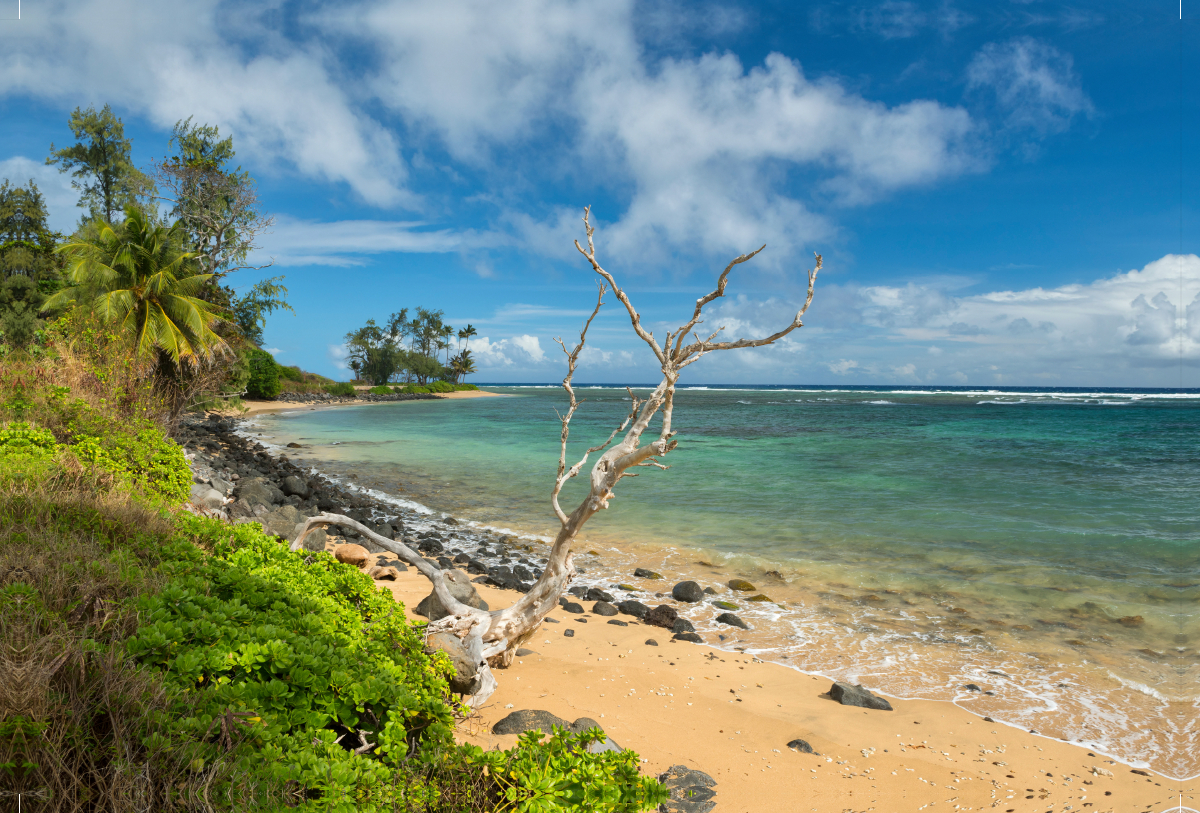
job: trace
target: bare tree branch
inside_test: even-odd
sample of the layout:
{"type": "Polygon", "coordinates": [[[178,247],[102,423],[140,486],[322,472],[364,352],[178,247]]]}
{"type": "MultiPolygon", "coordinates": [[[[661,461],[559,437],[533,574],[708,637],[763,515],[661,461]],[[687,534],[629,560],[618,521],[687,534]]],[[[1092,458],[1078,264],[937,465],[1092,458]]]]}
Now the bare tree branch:
{"type": "Polygon", "coordinates": [[[579,343],[569,351],[561,339],[555,339],[567,356],[568,370],[562,384],[570,399],[567,411],[560,415],[560,453],[551,502],[561,525],[551,548],[545,569],[529,591],[510,607],[488,612],[466,607],[451,596],[441,571],[399,542],[384,537],[346,516],[323,514],[309,519],[291,549],[300,549],[305,536],[315,527],[334,524],[349,527],[415,566],[433,585],[434,593],[450,614],[428,626],[428,633],[449,632],[461,639],[468,653],[478,664],[482,687],[466,701],[476,709],[493,693],[497,685],[490,669],[510,666],[517,648],[530,639],[575,576],[571,546],[585,523],[597,512],[608,507],[620,479],[638,476],[637,467],[670,468],[660,460],[676,448],[673,414],[675,387],[682,369],[713,351],[768,346],[803,325],[801,319],[813,300],[816,277],[822,265],[821,255],[815,255],[815,267],[809,271],[806,301],[790,324],[763,339],[714,342],[722,327],[701,340],[693,329],[702,322],[704,308],[724,295],[732,268],[756,256],[765,247],[733,259],[720,275],[715,290],[698,300],[690,320],[673,333],[668,331],[663,347],[642,327],[639,314],[613,276],[597,262],[589,208],[583,210],[588,249],[575,245],[601,279],[596,306],[581,329],[579,343]],[[650,347],[659,362],[662,378],[647,398],[638,398],[630,388],[631,412],[604,443],[589,448],[574,465],[566,466],[570,423],[580,404],[572,383],[589,327],[601,308],[606,290],[610,288],[627,310],[635,333],[650,347]],[[558,501],[564,484],[582,470],[592,453],[604,451],[591,468],[588,494],[569,515],[558,501]],[[656,415],[662,418],[657,438],[643,445],[642,439],[656,415]],[[681,339],[690,332],[696,341],[684,346],[681,339]]]}

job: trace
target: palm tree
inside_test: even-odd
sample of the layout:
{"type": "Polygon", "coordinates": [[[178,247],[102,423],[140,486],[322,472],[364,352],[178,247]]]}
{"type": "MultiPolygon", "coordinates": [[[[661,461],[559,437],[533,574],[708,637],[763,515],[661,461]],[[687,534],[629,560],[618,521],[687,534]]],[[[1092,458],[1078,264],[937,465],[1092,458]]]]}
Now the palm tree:
{"type": "Polygon", "coordinates": [[[201,273],[193,254],[182,249],[183,235],[179,222],[168,228],[149,219],[137,208],[128,206],[123,224],[99,223],[98,230],[87,236],[75,238],[57,249],[68,258],[67,276],[72,285],[50,296],[42,306],[43,312],[77,302],[134,339],[139,356],[156,349],[166,353],[176,365],[186,365],[211,358],[214,352],[226,350],[226,344],[212,329],[220,319],[218,309],[198,296],[214,275],[201,273]]]}
{"type": "Polygon", "coordinates": [[[455,375],[455,380],[457,384],[467,375],[476,371],[471,354],[469,350],[464,349],[450,361],[450,369],[455,375]]]}
{"type": "Polygon", "coordinates": [[[447,324],[440,324],[440,331],[441,344],[446,350],[446,364],[449,365],[450,359],[449,350],[451,346],[450,339],[454,337],[455,333],[453,328],[447,324]]]}
{"type": "Polygon", "coordinates": [[[461,340],[465,340],[465,344],[464,349],[469,349],[469,341],[470,337],[478,335],[477,330],[469,323],[465,328],[458,330],[457,337],[461,340]]]}

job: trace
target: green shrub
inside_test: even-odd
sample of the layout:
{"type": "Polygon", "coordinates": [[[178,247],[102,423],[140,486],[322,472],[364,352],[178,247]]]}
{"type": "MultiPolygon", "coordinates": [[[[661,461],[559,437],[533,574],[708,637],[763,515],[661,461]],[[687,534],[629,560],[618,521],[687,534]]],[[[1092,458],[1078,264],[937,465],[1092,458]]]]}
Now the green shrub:
{"type": "Polygon", "coordinates": [[[369,393],[375,395],[387,395],[393,393],[393,389],[385,385],[379,385],[368,390],[369,393]]]}
{"type": "Polygon", "coordinates": [[[246,393],[248,397],[255,399],[272,400],[277,397],[281,389],[280,378],[280,367],[275,361],[271,354],[259,348],[251,347],[245,352],[249,368],[249,376],[246,386],[246,393]]]}
{"type": "Polygon", "coordinates": [[[325,386],[324,389],[330,395],[342,397],[356,397],[357,393],[353,385],[348,382],[340,382],[334,384],[325,386]]]}
{"type": "Polygon", "coordinates": [[[304,374],[300,367],[295,365],[291,366],[280,366],[279,373],[282,378],[289,381],[300,382],[304,381],[304,374]]]}
{"type": "Polygon", "coordinates": [[[455,391],[478,391],[478,387],[475,384],[461,383],[459,384],[455,384],[455,391]]]}

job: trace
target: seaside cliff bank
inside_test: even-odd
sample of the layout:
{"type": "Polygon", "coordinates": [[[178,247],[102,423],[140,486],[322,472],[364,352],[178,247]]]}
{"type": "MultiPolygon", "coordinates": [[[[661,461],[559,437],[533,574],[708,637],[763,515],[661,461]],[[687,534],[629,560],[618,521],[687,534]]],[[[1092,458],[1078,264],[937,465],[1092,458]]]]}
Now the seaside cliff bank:
{"type": "MultiPolygon", "coordinates": [[[[976,716],[949,702],[893,699],[864,706],[829,681],[734,650],[718,649],[674,620],[675,612],[709,585],[683,586],[646,572],[626,576],[644,599],[613,604],[604,589],[575,587],[507,670],[498,671],[500,687],[487,706],[458,725],[456,738],[488,748],[513,746],[521,729],[540,723],[596,723],[613,743],[641,754],[643,774],[666,776],[675,798],[660,809],[686,811],[878,811],[937,810],[1162,810],[1195,807],[1195,781],[1180,783],[1070,744],[976,716]]],[[[472,595],[494,608],[509,604],[535,580],[544,562],[544,543],[462,523],[451,517],[390,502],[306,469],[239,432],[237,419],[215,415],[186,420],[178,432],[195,474],[191,499],[197,510],[235,523],[258,522],[276,536],[293,540],[304,519],[322,511],[345,514],[389,538],[401,540],[447,570],[459,570],[472,595]]],[[[426,579],[347,528],[309,534],[305,547],[359,566],[404,605],[410,618],[430,591],[426,579]]]]}

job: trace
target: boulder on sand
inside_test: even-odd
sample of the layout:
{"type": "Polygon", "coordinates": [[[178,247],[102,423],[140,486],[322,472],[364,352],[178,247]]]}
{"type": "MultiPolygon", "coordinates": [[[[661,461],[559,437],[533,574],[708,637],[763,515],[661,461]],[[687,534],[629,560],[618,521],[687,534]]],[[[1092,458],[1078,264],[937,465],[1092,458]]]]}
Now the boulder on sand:
{"type": "Polygon", "coordinates": [[[362,546],[354,544],[344,544],[337,546],[334,550],[334,556],[340,562],[351,565],[355,567],[362,567],[367,561],[370,555],[368,551],[362,546]]]}
{"type": "Polygon", "coordinates": [[[840,704],[870,709],[893,711],[892,707],[888,701],[875,695],[860,685],[852,685],[841,682],[835,682],[829,690],[830,696],[840,704]]]}
{"type": "MultiPolygon", "coordinates": [[[[483,602],[467,574],[460,570],[453,569],[443,571],[442,575],[452,596],[460,602],[470,607],[479,609],[483,609],[483,602]]],[[[413,613],[426,617],[431,621],[438,620],[450,614],[433,591],[414,608],[413,613]]]]}
{"type": "Polygon", "coordinates": [[[691,603],[702,601],[705,597],[705,593],[698,583],[694,581],[685,581],[675,585],[672,591],[672,595],[675,599],[691,603]]]}
{"type": "Polygon", "coordinates": [[[655,626],[659,626],[669,630],[672,629],[678,617],[678,613],[674,608],[667,605],[661,605],[647,612],[644,621],[648,624],[655,626]]]}

